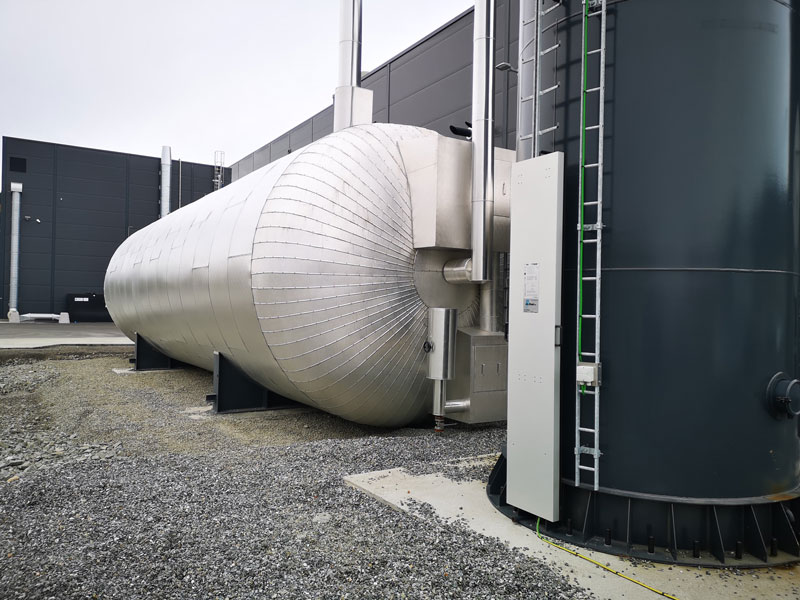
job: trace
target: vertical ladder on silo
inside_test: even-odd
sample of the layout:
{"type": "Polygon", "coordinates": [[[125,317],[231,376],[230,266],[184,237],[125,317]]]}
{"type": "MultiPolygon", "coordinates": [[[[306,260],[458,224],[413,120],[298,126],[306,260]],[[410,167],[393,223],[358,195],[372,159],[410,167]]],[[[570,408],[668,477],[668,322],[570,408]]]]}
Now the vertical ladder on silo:
{"type": "Polygon", "coordinates": [[[577,315],[576,393],[575,416],[575,486],[581,485],[583,473],[593,474],[593,490],[599,489],[600,461],[600,412],[601,358],[600,354],[601,328],[601,288],[603,173],[604,118],[606,66],[607,0],[584,0],[582,20],[581,128],[579,188],[577,315]],[[590,30],[596,22],[599,28],[599,47],[589,49],[590,30]],[[597,118],[590,123],[587,119],[587,108],[594,95],[597,99],[597,118]],[[587,136],[597,140],[597,150],[592,163],[587,158],[587,136]],[[582,410],[587,404],[591,408],[592,424],[583,423],[582,410]],[[590,68],[598,82],[590,87],[589,78],[590,68]],[[592,458],[587,465],[580,459],[587,455],[592,458]],[[584,335],[591,329],[595,330],[593,336],[584,335]],[[595,190],[588,190],[592,185],[594,181],[595,190]],[[593,265],[590,257],[594,254],[593,265]],[[594,71],[595,63],[599,68],[594,71]]]}
{"type": "MultiPolygon", "coordinates": [[[[562,85],[556,78],[555,62],[550,80],[544,82],[541,63],[543,58],[557,51],[561,44],[557,37],[558,15],[553,12],[563,6],[563,0],[556,0],[547,8],[543,8],[544,0],[522,0],[520,8],[522,15],[520,22],[520,28],[533,27],[535,32],[532,41],[533,48],[523,48],[520,53],[519,84],[528,90],[521,90],[520,103],[520,114],[518,118],[518,160],[539,156],[541,149],[541,137],[549,133],[555,133],[561,125],[555,121],[555,110],[553,110],[554,122],[541,124],[541,102],[547,98],[552,98],[555,107],[556,92],[562,85]],[[544,47],[543,40],[544,36],[552,32],[553,39],[544,47]]],[[[521,30],[519,39],[525,39],[521,30]]]]}
{"type": "Polygon", "coordinates": [[[214,166],[213,187],[214,191],[219,190],[224,184],[224,151],[215,151],[214,166]]]}

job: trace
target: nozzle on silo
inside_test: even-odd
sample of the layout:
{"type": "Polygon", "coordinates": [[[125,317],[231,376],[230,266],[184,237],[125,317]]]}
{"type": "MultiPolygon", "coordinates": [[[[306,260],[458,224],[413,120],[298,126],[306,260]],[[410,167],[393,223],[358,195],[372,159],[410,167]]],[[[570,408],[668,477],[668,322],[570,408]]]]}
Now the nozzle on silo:
{"type": "Polygon", "coordinates": [[[782,372],[778,372],[772,378],[767,387],[766,398],[769,411],[776,419],[791,419],[795,417],[800,417],[800,380],[793,378],[782,372]]]}
{"type": "Polygon", "coordinates": [[[435,426],[435,431],[439,433],[443,432],[446,407],[446,381],[453,378],[455,367],[455,347],[457,316],[457,310],[453,308],[428,308],[428,336],[423,347],[428,356],[428,369],[427,378],[434,380],[434,386],[432,412],[434,416],[435,426]]]}

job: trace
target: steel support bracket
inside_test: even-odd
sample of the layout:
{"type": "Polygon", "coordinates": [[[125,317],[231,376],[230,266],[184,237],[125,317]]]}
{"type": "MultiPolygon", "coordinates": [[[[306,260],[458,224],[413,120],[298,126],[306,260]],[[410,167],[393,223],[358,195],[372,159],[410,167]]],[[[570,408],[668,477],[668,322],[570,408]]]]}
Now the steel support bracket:
{"type": "Polygon", "coordinates": [[[301,405],[295,402],[268,390],[253,380],[231,361],[218,352],[214,352],[214,368],[213,379],[214,393],[206,397],[207,401],[213,403],[214,412],[219,413],[246,412],[250,411],[271,410],[300,407],[301,405]]]}
{"type": "Polygon", "coordinates": [[[176,368],[179,363],[163,353],[139,334],[135,332],[135,351],[134,358],[130,361],[134,363],[134,371],[168,370],[176,368]]]}

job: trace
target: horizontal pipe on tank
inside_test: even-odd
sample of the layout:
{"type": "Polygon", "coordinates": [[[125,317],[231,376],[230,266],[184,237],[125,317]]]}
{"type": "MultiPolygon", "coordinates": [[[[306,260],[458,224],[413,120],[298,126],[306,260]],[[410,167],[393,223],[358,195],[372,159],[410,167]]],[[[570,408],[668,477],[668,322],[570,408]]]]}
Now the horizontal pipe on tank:
{"type": "Polygon", "coordinates": [[[472,284],[476,283],[471,279],[473,262],[471,257],[464,258],[454,259],[446,263],[442,270],[443,277],[447,283],[454,284],[472,284]]]}
{"type": "Polygon", "coordinates": [[[444,408],[445,414],[450,413],[465,412],[470,410],[471,402],[472,401],[468,398],[464,399],[461,399],[445,401],[444,408]]]}

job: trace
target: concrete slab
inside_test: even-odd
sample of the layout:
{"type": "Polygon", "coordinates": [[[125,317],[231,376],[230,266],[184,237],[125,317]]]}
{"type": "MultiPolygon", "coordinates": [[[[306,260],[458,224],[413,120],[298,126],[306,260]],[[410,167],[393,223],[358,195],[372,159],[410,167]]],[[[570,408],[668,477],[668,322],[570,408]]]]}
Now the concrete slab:
{"type": "MultiPolygon", "coordinates": [[[[648,590],[542,541],[530,529],[514,523],[496,510],[487,499],[484,481],[454,481],[441,474],[414,475],[402,468],[346,476],[346,483],[395,508],[425,518],[424,513],[415,510],[416,503],[425,503],[431,506],[438,517],[447,522],[458,522],[483,535],[498,538],[509,546],[550,564],[565,576],[593,592],[599,598],[607,599],[648,600],[660,596],[648,590]]],[[[663,565],[630,560],[570,546],[575,550],[617,571],[682,600],[707,600],[712,598],[773,599],[800,598],[800,566],[758,570],[701,569],[663,565]]],[[[477,463],[495,460],[495,455],[467,459],[477,463]]]]}
{"type": "Polygon", "coordinates": [[[108,345],[133,345],[132,341],[125,336],[113,323],[85,323],[63,324],[48,322],[25,322],[17,324],[4,321],[0,321],[0,349],[26,349],[59,346],[108,345]]]}

